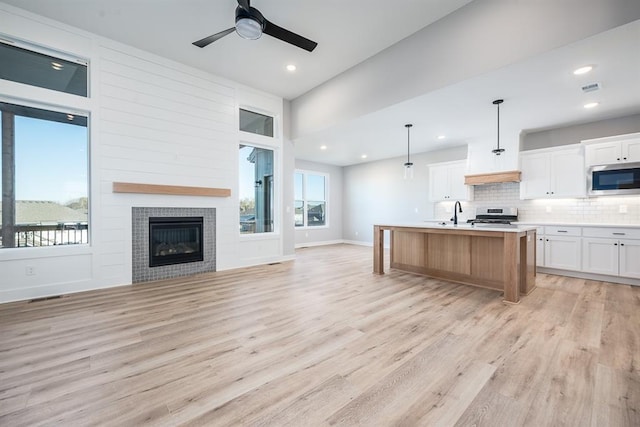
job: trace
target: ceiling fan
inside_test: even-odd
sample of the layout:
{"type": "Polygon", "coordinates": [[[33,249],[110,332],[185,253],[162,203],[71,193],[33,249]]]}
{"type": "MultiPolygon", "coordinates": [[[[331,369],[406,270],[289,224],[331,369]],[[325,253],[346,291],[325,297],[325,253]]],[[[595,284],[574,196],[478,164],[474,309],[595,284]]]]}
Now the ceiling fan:
{"type": "Polygon", "coordinates": [[[276,25],[269,21],[256,9],[250,6],[250,0],[238,0],[238,6],[236,10],[235,26],[192,43],[198,47],[203,48],[217,40],[235,31],[243,38],[254,40],[260,38],[263,33],[267,34],[271,36],[311,52],[315,49],[317,43],[276,25]]]}

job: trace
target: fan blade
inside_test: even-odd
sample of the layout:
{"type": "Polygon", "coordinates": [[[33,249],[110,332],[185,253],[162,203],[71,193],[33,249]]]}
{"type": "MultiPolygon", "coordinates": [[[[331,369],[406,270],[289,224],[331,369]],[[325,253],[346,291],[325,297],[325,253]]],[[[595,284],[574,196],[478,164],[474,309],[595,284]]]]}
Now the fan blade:
{"type": "Polygon", "coordinates": [[[271,36],[301,48],[310,52],[314,50],[317,45],[317,43],[274,24],[265,18],[263,33],[267,34],[271,36]]]}
{"type": "Polygon", "coordinates": [[[217,40],[229,34],[234,31],[235,31],[235,27],[233,27],[228,29],[207,37],[192,43],[194,45],[198,47],[203,48],[217,40]]]}
{"type": "Polygon", "coordinates": [[[241,8],[248,12],[249,12],[250,8],[250,1],[248,0],[238,0],[238,3],[241,8]]]}

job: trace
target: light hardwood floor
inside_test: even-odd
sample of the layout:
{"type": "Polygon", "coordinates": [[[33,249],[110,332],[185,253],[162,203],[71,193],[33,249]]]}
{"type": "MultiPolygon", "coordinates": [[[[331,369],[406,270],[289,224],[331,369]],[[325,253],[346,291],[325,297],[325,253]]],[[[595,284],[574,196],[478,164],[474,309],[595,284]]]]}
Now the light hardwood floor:
{"type": "Polygon", "coordinates": [[[518,305],[504,305],[500,292],[439,281],[392,270],[383,276],[372,275],[372,248],[345,245],[300,249],[294,262],[208,274],[73,295],[47,301],[0,304],[0,426],[45,425],[206,425],[323,426],[327,425],[406,426],[640,426],[640,288],[540,274],[537,289],[518,305]]]}

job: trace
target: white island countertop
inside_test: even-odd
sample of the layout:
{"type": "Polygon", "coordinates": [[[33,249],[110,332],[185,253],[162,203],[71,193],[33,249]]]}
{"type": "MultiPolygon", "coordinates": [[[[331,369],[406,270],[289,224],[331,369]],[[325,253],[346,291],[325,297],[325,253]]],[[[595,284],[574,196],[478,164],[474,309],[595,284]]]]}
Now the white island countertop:
{"type": "Polygon", "coordinates": [[[414,228],[437,229],[444,230],[479,231],[508,232],[524,232],[538,229],[537,227],[532,225],[512,224],[496,224],[478,223],[474,224],[466,223],[460,223],[456,225],[450,222],[425,221],[423,222],[415,222],[381,223],[375,224],[385,227],[407,227],[414,228]]]}
{"type": "Polygon", "coordinates": [[[519,221],[513,223],[518,225],[533,226],[561,226],[570,227],[568,226],[577,227],[591,227],[614,228],[640,228],[640,224],[633,224],[601,223],[574,223],[564,222],[542,221],[538,222],[528,221],[519,221]]]}

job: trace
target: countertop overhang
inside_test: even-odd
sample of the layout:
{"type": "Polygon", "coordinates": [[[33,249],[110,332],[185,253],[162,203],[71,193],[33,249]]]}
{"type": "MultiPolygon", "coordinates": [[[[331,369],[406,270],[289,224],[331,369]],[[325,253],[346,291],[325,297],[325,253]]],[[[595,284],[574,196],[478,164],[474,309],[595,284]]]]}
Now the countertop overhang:
{"type": "Polygon", "coordinates": [[[537,227],[532,225],[500,224],[474,224],[464,223],[455,225],[451,223],[425,222],[407,222],[405,223],[386,223],[374,224],[384,228],[389,227],[396,227],[419,228],[442,230],[459,231],[497,232],[517,233],[530,231],[538,229],[537,227]]]}

